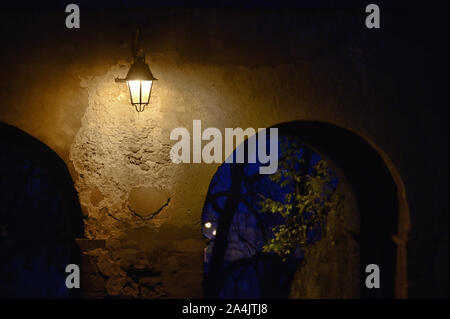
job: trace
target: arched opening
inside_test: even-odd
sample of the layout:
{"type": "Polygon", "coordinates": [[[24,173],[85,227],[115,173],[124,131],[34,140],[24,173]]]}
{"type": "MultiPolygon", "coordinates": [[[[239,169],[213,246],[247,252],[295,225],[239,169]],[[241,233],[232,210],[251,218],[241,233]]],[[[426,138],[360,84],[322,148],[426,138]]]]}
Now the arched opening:
{"type": "Polygon", "coordinates": [[[80,253],[75,244],[75,239],[83,236],[83,226],[81,210],[76,191],[65,163],[48,147],[36,139],[20,130],[4,123],[0,123],[0,146],[2,150],[0,154],[0,198],[2,204],[0,210],[0,297],[13,298],[68,298],[76,295],[74,289],[68,290],[65,284],[66,274],[65,269],[68,264],[80,264],[80,253]]]}
{"type": "MultiPolygon", "coordinates": [[[[280,140],[285,136],[294,137],[303,143],[302,149],[309,149],[312,155],[326,157],[341,175],[341,181],[348,182],[347,193],[351,188],[355,203],[357,217],[349,217],[345,225],[349,226],[357,220],[358,226],[348,232],[352,238],[336,249],[347,249],[347,254],[341,254],[343,259],[356,250],[352,242],[357,244],[357,259],[341,261],[350,265],[349,269],[356,267],[359,269],[345,273],[358,285],[357,289],[351,285],[342,290],[342,294],[331,297],[351,297],[372,298],[384,298],[405,297],[404,293],[406,273],[405,231],[408,227],[408,221],[400,210],[407,207],[406,203],[399,203],[399,190],[388,168],[378,152],[361,137],[347,130],[326,123],[297,121],[278,125],[280,140]],[[382,283],[380,289],[368,289],[365,284],[365,267],[370,264],[375,264],[380,267],[382,283]]],[[[262,253],[261,237],[256,236],[250,246],[260,247],[242,258],[230,258],[235,245],[232,239],[238,236],[233,228],[235,224],[245,225],[258,223],[258,218],[263,218],[258,209],[258,200],[241,194],[249,187],[256,189],[260,187],[267,193],[277,191],[275,186],[262,182],[257,185],[245,185],[247,164],[230,164],[224,163],[218,170],[210,185],[203,212],[202,221],[205,236],[212,240],[205,253],[205,268],[204,285],[206,297],[330,297],[320,293],[305,293],[305,289],[298,289],[302,284],[301,268],[306,269],[301,261],[302,257],[295,259],[293,253],[284,262],[272,254],[262,253]],[[262,286],[269,286],[273,294],[239,295],[239,287],[255,287],[255,278],[261,278],[262,266],[253,266],[253,270],[243,270],[243,266],[254,258],[264,259],[264,271],[271,276],[262,277],[262,283],[257,287],[261,291],[262,286]],[[253,216],[254,222],[243,221],[244,216],[253,216]],[[233,278],[234,284],[227,283],[228,278],[233,278]],[[231,285],[235,290],[234,294],[226,285],[231,285]],[[205,228],[205,224],[211,221],[211,227],[205,228]],[[266,280],[277,281],[269,284],[266,280]],[[252,213],[247,207],[257,211],[252,213]],[[211,233],[215,229],[217,236],[211,233]]],[[[327,290],[330,286],[340,287],[342,278],[330,276],[330,267],[318,267],[312,271],[324,273],[308,273],[324,279],[315,281],[316,291],[327,290]]],[[[315,255],[316,263],[321,255],[330,255],[329,252],[315,255]]],[[[269,229],[277,223],[273,222],[264,228],[269,229]]],[[[322,240],[321,249],[326,251],[326,245],[322,240]]],[[[341,226],[335,224],[335,231],[341,226]]],[[[347,202],[350,208],[353,202],[347,202]]],[[[264,219],[260,224],[268,223],[264,219]]]]}

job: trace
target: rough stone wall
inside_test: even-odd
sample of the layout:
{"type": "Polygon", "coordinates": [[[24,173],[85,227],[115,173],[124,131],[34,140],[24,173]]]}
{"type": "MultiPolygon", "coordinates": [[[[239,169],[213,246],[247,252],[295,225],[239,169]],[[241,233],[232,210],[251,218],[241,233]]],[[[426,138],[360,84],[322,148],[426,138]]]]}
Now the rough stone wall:
{"type": "Polygon", "coordinates": [[[110,244],[115,240],[117,245],[128,229],[147,226],[159,228],[170,203],[172,190],[174,169],[170,167],[169,144],[167,137],[161,134],[161,125],[162,117],[157,97],[158,87],[146,112],[139,115],[131,110],[126,85],[115,84],[114,79],[122,76],[130,65],[119,65],[111,68],[105,75],[83,78],[80,85],[88,91],[88,104],[79,130],[71,147],[70,158],[78,175],[75,182],[85,218],[85,236],[89,239],[102,239],[108,241],[107,249],[98,248],[85,252],[84,260],[89,270],[84,278],[86,286],[94,291],[85,291],[86,298],[96,291],[99,296],[106,294],[112,296],[154,298],[164,296],[161,286],[160,270],[155,269],[155,259],[138,248],[125,251],[110,244]]]}
{"type": "MultiPolygon", "coordinates": [[[[85,218],[85,234],[88,239],[105,240],[106,247],[86,251],[87,264],[95,264],[98,270],[90,273],[86,286],[101,288],[101,283],[91,285],[91,281],[105,281],[106,295],[111,296],[154,298],[183,296],[183,288],[171,289],[170,285],[177,285],[177,272],[186,282],[186,277],[196,280],[195,286],[201,287],[203,241],[199,235],[195,238],[186,224],[186,212],[183,208],[182,198],[174,185],[179,185],[184,176],[179,172],[183,167],[170,161],[170,134],[162,124],[167,120],[160,101],[170,93],[162,85],[154,87],[151,102],[143,113],[137,113],[129,102],[127,84],[116,84],[114,79],[125,75],[130,64],[120,63],[110,68],[104,75],[81,78],[80,86],[87,90],[88,104],[79,130],[71,147],[70,157],[77,175],[75,182],[85,218]],[[178,214],[180,219],[174,221],[174,214],[178,214]],[[179,231],[180,227],[188,230],[179,231]],[[174,237],[174,231],[179,235],[174,237]]],[[[192,282],[183,287],[190,290],[189,296],[201,296],[200,290],[192,290],[192,282]]],[[[200,221],[192,220],[191,224],[198,225],[200,221]]]]}
{"type": "Polygon", "coordinates": [[[164,215],[164,208],[169,205],[175,171],[169,155],[170,149],[169,136],[162,134],[160,124],[163,118],[158,101],[158,88],[156,86],[152,102],[144,113],[135,113],[130,105],[126,84],[116,84],[114,78],[122,76],[127,70],[126,65],[111,68],[105,75],[82,80],[80,84],[88,90],[88,105],[74,142],[71,146],[70,157],[78,174],[75,184],[86,216],[86,238],[100,238],[117,237],[125,230],[131,227],[141,226],[150,222],[156,226],[160,224],[155,217],[164,215]]]}

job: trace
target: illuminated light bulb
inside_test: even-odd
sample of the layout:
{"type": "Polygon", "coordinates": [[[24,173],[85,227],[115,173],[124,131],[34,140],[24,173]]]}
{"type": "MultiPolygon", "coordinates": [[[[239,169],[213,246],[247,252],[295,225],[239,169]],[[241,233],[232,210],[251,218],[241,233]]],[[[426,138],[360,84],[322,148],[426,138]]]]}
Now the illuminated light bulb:
{"type": "Polygon", "coordinates": [[[212,232],[213,236],[216,236],[216,230],[215,230],[212,232]]]}
{"type": "Polygon", "coordinates": [[[135,106],[139,112],[144,109],[144,108],[149,102],[151,89],[152,85],[152,81],[138,80],[131,80],[127,81],[129,88],[131,100],[131,104],[135,106]]]}
{"type": "Polygon", "coordinates": [[[209,229],[209,228],[213,227],[212,226],[211,222],[206,222],[205,225],[205,227],[209,229]]]}

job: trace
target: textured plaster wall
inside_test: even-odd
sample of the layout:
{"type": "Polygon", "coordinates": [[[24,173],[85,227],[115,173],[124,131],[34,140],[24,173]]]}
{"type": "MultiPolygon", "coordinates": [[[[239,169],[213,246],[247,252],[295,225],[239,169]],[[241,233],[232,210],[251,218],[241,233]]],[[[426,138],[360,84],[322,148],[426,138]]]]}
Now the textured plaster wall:
{"type": "Polygon", "coordinates": [[[141,114],[134,112],[130,106],[126,85],[118,85],[113,79],[126,73],[126,65],[112,67],[105,75],[83,79],[79,84],[88,91],[88,105],[74,142],[71,146],[70,157],[78,174],[76,185],[87,219],[86,233],[88,238],[104,238],[117,235],[125,229],[140,225],[151,219],[156,212],[170,201],[170,193],[174,180],[175,169],[171,164],[169,155],[170,147],[168,136],[163,134],[160,123],[165,120],[158,101],[159,90],[155,89],[154,99],[146,112],[141,114]]]}
{"type": "MultiPolygon", "coordinates": [[[[151,10],[123,12],[84,12],[81,30],[68,30],[63,27],[64,12],[48,14],[25,12],[13,17],[2,13],[0,21],[4,46],[1,55],[3,77],[0,86],[0,119],[33,135],[55,150],[69,167],[85,216],[86,238],[106,241],[84,243],[84,283],[89,289],[85,296],[201,297],[203,247],[207,246],[201,236],[200,217],[205,194],[217,165],[171,163],[169,133],[175,127],[191,128],[193,119],[201,119],[204,127],[264,127],[295,120],[318,120],[344,127],[364,137],[385,154],[391,168],[406,188],[398,190],[408,202],[411,215],[411,231],[408,243],[408,269],[411,297],[446,293],[442,277],[448,244],[442,228],[448,215],[448,204],[436,199],[448,196],[447,152],[442,151],[442,145],[448,145],[447,107],[442,107],[448,80],[444,73],[432,73],[449,68],[435,63],[449,50],[427,36],[439,26],[430,23],[425,31],[411,33],[408,17],[400,21],[394,13],[385,14],[384,27],[393,29],[390,33],[363,31],[360,13],[312,12],[211,12],[199,10],[151,10]],[[125,76],[130,56],[129,42],[135,22],[143,25],[144,47],[149,53],[148,60],[156,77],[151,104],[139,116],[129,104],[125,84],[114,83],[114,78],[125,76]],[[410,73],[413,65],[418,76],[403,76],[410,73]]],[[[399,241],[406,245],[408,225],[403,223],[399,241]]]]}
{"type": "Polygon", "coordinates": [[[90,239],[106,239],[107,250],[97,250],[89,253],[99,258],[98,264],[100,272],[106,277],[106,291],[109,295],[128,294],[145,297],[183,296],[183,288],[190,289],[184,294],[200,296],[203,241],[197,232],[199,221],[191,212],[195,209],[202,210],[192,205],[187,197],[193,197],[183,187],[194,188],[187,181],[195,182],[195,177],[182,173],[187,168],[170,161],[170,128],[174,121],[173,113],[184,110],[185,106],[171,105],[160,101],[170,101],[171,92],[164,83],[153,88],[152,101],[144,113],[138,113],[130,106],[127,86],[113,82],[116,77],[123,77],[130,64],[120,63],[108,69],[105,75],[82,78],[79,84],[88,91],[88,104],[79,130],[71,147],[70,157],[78,176],[75,183],[85,215],[86,237],[90,239]],[[105,271],[100,267],[108,262],[112,268],[105,271]],[[186,287],[171,287],[183,283],[186,287]],[[160,277],[166,279],[162,283],[160,277]]]}

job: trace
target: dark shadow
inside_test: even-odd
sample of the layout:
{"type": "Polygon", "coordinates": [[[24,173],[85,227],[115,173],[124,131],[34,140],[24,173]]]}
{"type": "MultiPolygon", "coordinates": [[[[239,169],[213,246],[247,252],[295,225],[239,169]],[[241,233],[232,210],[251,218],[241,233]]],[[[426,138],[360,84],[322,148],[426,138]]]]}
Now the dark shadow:
{"type": "Polygon", "coordinates": [[[361,298],[395,298],[396,246],[392,238],[397,232],[398,222],[398,202],[396,185],[389,171],[380,155],[361,137],[345,129],[330,124],[319,122],[307,122],[299,121],[278,125],[280,132],[284,132],[298,136],[301,140],[325,154],[337,164],[349,180],[355,192],[360,218],[360,235],[357,239],[360,245],[361,279],[361,298]],[[380,267],[381,277],[381,289],[367,289],[365,285],[365,266],[374,263],[380,267]]]}
{"type": "Polygon", "coordinates": [[[0,298],[62,298],[77,297],[76,289],[69,290],[65,285],[65,269],[68,264],[80,264],[80,252],[75,243],[75,238],[83,237],[83,224],[80,204],[69,172],[63,160],[53,151],[40,141],[18,129],[4,123],[0,123],[0,199],[2,204],[0,208],[0,298]]]}

